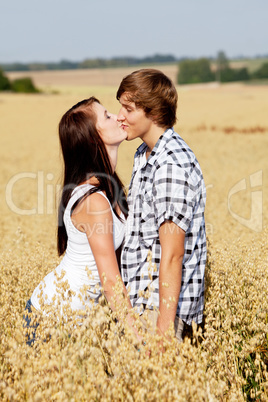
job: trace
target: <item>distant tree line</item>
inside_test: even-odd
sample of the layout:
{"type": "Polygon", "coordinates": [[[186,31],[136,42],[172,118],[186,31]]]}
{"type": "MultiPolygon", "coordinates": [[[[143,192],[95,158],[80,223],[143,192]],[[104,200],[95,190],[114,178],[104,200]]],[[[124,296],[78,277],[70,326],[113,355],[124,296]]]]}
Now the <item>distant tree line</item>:
{"type": "Polygon", "coordinates": [[[260,68],[250,74],[247,67],[239,68],[231,68],[229,61],[224,52],[220,51],[217,56],[216,60],[212,60],[207,58],[203,58],[192,60],[184,60],[179,63],[178,82],[180,84],[202,83],[215,81],[222,82],[248,81],[252,79],[268,79],[268,62],[262,64],[260,68]],[[215,66],[216,67],[212,68],[212,61],[215,66]]]}
{"type": "Polygon", "coordinates": [[[158,54],[142,58],[130,57],[117,57],[110,59],[87,59],[81,62],[75,62],[64,60],[57,63],[34,63],[26,64],[20,63],[4,64],[0,65],[0,91],[6,90],[16,92],[40,92],[35,87],[31,79],[27,77],[18,79],[11,82],[4,74],[4,72],[13,71],[30,71],[80,69],[103,68],[122,67],[131,66],[140,68],[142,65],[171,64],[178,64],[179,68],[177,79],[178,84],[186,84],[208,82],[216,81],[220,82],[247,81],[253,79],[268,79],[268,62],[263,63],[256,71],[250,73],[247,67],[239,68],[232,68],[224,52],[220,50],[216,58],[207,58],[193,59],[183,58],[177,59],[172,55],[162,55],[158,54]]]}
{"type": "Polygon", "coordinates": [[[129,66],[136,66],[152,64],[167,64],[176,63],[183,59],[177,59],[172,55],[163,55],[157,54],[153,56],[148,56],[143,58],[129,57],[116,57],[109,59],[100,58],[92,59],[86,59],[81,62],[74,62],[66,60],[63,60],[57,63],[20,63],[0,64],[3,71],[31,71],[54,70],[66,70],[77,69],[100,68],[122,67],[129,66]]]}
{"type": "Polygon", "coordinates": [[[27,77],[16,79],[12,81],[11,82],[8,78],[0,68],[0,91],[23,92],[21,93],[36,93],[40,92],[34,85],[31,79],[32,78],[27,77]]]}

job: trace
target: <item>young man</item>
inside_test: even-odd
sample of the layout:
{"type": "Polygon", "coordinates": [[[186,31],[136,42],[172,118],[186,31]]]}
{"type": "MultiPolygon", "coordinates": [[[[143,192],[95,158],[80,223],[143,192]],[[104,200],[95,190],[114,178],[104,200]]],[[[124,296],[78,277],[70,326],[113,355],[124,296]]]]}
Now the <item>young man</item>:
{"type": "Polygon", "coordinates": [[[194,154],[185,142],[172,128],[176,122],[177,92],[171,80],[158,70],[150,69],[141,69],[125,77],[122,81],[117,92],[117,98],[122,106],[117,118],[127,135],[127,141],[139,137],[143,142],[135,154],[133,171],[128,195],[129,213],[126,230],[126,235],[121,258],[121,271],[124,282],[128,288],[131,303],[143,315],[145,307],[149,318],[154,321],[159,334],[165,335],[171,324],[174,323],[176,338],[181,341],[184,323],[191,325],[193,319],[197,324],[202,322],[204,302],[204,274],[206,259],[206,240],[204,216],[206,193],[202,172],[194,154]],[[158,315],[155,308],[159,309],[158,315]]]}

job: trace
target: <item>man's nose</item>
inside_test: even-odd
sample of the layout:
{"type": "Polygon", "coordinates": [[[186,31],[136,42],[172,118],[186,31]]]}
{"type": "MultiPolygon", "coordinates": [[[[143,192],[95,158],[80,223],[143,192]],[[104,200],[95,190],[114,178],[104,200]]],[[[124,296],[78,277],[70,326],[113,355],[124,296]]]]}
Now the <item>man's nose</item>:
{"type": "Polygon", "coordinates": [[[123,121],[125,118],[122,111],[122,107],[119,111],[118,115],[117,116],[117,121],[123,121]]]}

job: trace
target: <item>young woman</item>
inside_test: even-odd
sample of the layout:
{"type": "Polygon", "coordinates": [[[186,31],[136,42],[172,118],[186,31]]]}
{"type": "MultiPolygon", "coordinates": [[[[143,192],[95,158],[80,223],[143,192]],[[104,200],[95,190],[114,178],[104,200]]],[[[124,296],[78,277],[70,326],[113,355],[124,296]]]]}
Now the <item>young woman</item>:
{"type": "MultiPolygon", "coordinates": [[[[124,235],[124,226],[127,213],[127,204],[122,184],[115,171],[117,159],[118,146],[126,137],[125,131],[119,126],[116,115],[108,113],[96,98],[92,97],[78,103],[64,114],[59,124],[59,136],[64,162],[64,180],[62,194],[58,214],[58,254],[64,256],[56,270],[48,274],[36,288],[27,304],[26,309],[30,312],[35,309],[40,311],[44,305],[50,305],[57,300],[63,308],[65,303],[69,303],[73,311],[83,309],[92,302],[97,303],[101,295],[101,286],[112,309],[114,309],[113,300],[114,292],[113,288],[118,278],[121,278],[116,253],[120,248],[124,235]],[[68,288],[63,295],[62,291],[58,291],[57,277],[62,277],[63,281],[68,281],[68,288]]],[[[131,307],[126,290],[122,282],[129,308],[131,307]]],[[[26,321],[30,318],[26,315],[26,321]]]]}

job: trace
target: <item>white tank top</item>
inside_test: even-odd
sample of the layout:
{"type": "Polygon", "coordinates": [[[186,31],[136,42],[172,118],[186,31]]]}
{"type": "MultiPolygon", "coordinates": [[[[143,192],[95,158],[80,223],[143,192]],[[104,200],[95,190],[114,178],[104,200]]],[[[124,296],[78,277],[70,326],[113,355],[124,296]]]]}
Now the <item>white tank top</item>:
{"type": "MultiPolygon", "coordinates": [[[[89,184],[85,184],[76,187],[73,191],[64,213],[64,222],[68,236],[66,252],[61,262],[55,270],[57,275],[61,275],[63,270],[66,272],[62,279],[63,282],[67,280],[70,288],[75,294],[68,302],[70,303],[72,310],[86,309],[84,303],[90,306],[93,299],[96,304],[101,294],[101,284],[95,260],[88,241],[87,235],[76,228],[72,222],[71,217],[71,209],[75,202],[94,186],[89,184]],[[86,286],[86,297],[81,295],[81,290],[86,286]],[[88,276],[87,270],[91,272],[88,276]],[[91,302],[86,300],[91,298],[91,302]],[[79,299],[82,297],[83,302],[79,299]]],[[[57,279],[54,271],[49,273],[35,289],[31,297],[31,301],[33,305],[37,310],[41,310],[38,296],[40,295],[42,288],[43,297],[46,304],[52,304],[54,297],[59,295],[56,288],[57,279]]],[[[102,191],[97,192],[108,200],[112,212],[113,220],[113,237],[115,250],[120,247],[124,238],[124,233],[125,219],[123,213],[121,213],[122,223],[117,217],[113,211],[110,202],[102,191]]],[[[111,228],[104,228],[101,230],[111,230],[111,228]]],[[[62,305],[67,302],[62,301],[62,305]]],[[[68,294],[65,291],[65,296],[68,294]]]]}

